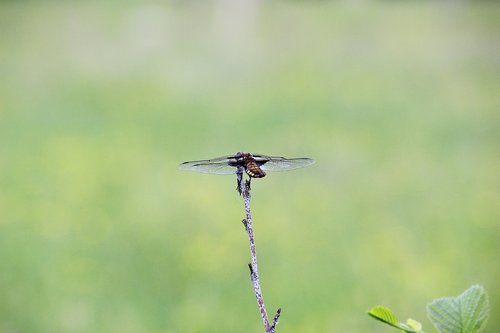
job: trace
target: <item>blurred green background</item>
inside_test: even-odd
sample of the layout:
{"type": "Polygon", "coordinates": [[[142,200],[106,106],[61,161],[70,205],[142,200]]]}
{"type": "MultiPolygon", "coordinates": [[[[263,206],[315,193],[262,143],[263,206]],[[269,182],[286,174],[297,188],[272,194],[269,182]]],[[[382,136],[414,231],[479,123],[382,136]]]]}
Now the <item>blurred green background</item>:
{"type": "Polygon", "coordinates": [[[249,250],[243,226],[244,206],[235,189],[235,178],[177,171],[179,162],[247,151],[292,157],[313,157],[316,165],[289,173],[274,173],[253,183],[253,213],[263,289],[269,312],[284,308],[278,332],[386,332],[393,331],[369,318],[365,311],[379,303],[390,307],[404,320],[410,316],[423,322],[425,331],[432,332],[424,306],[435,297],[457,295],[475,282],[486,286],[493,311],[486,332],[496,332],[500,326],[500,75],[500,3],[437,2],[335,3],[324,1],[241,1],[145,3],[21,2],[0,2],[0,332],[161,332],[262,332],[261,323],[248,274],[249,250]]]}

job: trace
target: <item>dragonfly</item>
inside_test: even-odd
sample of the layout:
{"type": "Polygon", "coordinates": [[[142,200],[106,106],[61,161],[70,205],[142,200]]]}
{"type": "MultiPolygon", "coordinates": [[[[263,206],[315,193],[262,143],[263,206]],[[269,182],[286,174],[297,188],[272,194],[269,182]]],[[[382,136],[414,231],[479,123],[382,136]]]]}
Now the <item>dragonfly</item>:
{"type": "MultiPolygon", "coordinates": [[[[225,156],[204,160],[192,161],[184,162],[179,165],[179,169],[183,170],[222,175],[231,174],[236,174],[238,183],[237,190],[241,193],[241,184],[243,171],[251,178],[261,178],[266,176],[266,171],[286,171],[305,167],[315,163],[314,159],[306,158],[288,158],[243,152],[239,152],[234,155],[225,156]]],[[[249,179],[248,185],[251,184],[249,179]]]]}

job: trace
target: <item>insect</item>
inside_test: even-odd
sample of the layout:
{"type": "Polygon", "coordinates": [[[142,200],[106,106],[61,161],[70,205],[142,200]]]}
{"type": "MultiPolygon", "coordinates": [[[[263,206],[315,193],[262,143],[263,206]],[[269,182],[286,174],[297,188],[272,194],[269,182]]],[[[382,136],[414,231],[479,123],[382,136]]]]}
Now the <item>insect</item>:
{"type": "Polygon", "coordinates": [[[237,154],[204,160],[184,162],[179,165],[179,169],[189,171],[224,175],[227,174],[236,174],[238,177],[238,191],[241,192],[240,188],[243,172],[246,172],[250,178],[261,178],[266,176],[266,171],[287,171],[308,166],[316,162],[312,159],[308,158],[289,158],[248,153],[244,152],[238,152],[237,154]]]}

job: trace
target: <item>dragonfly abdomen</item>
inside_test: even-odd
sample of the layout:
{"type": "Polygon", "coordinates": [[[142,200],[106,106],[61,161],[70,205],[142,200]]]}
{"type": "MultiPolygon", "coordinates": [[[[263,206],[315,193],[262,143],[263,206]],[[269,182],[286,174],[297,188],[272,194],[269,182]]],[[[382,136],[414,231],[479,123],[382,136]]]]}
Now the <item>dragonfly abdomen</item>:
{"type": "Polygon", "coordinates": [[[261,178],[265,176],[267,174],[253,161],[251,161],[247,163],[245,168],[246,172],[250,177],[257,178],[261,178]]]}

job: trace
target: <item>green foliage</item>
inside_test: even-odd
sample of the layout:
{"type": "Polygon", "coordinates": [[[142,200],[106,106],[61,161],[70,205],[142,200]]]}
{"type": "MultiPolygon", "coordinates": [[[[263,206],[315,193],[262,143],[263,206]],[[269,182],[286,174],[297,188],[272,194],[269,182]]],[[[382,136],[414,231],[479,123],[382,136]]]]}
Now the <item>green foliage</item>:
{"type": "MultiPolygon", "coordinates": [[[[440,333],[479,333],[485,326],[489,313],[489,303],[487,295],[483,287],[478,285],[473,285],[463,293],[456,297],[450,297],[440,298],[433,301],[427,306],[428,317],[440,333]]],[[[389,325],[408,333],[414,333],[418,332],[423,333],[421,324],[413,319],[408,319],[406,324],[399,322],[394,314],[389,308],[382,306],[376,306],[367,313],[372,317],[389,325]]]]}
{"type": "Polygon", "coordinates": [[[396,328],[398,328],[405,332],[410,333],[415,333],[422,332],[420,323],[412,319],[408,319],[406,323],[402,323],[397,320],[395,315],[389,308],[382,306],[376,306],[367,313],[372,317],[385,323],[396,328]]]}
{"type": "Polygon", "coordinates": [[[489,304],[488,297],[483,287],[478,285],[473,285],[463,293],[456,297],[450,297],[440,298],[433,301],[427,306],[428,317],[437,329],[442,333],[477,333],[482,331],[487,321],[489,313],[489,304]]]}

